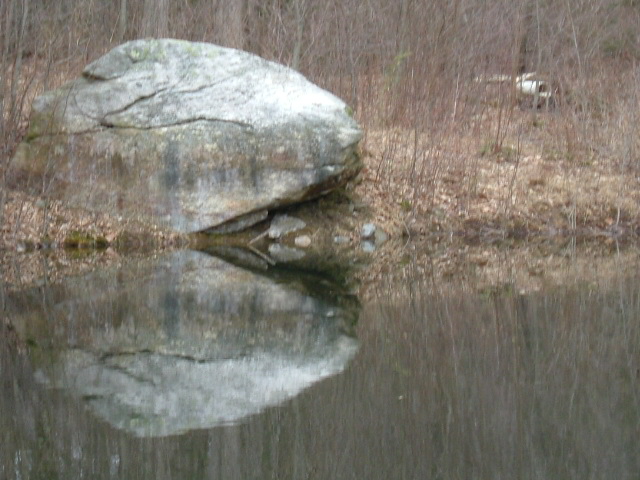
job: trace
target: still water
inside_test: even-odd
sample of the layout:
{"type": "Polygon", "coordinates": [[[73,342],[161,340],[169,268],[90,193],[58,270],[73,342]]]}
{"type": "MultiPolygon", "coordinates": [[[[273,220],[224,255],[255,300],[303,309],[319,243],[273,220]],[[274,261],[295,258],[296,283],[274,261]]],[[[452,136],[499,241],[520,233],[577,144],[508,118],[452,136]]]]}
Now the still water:
{"type": "Polygon", "coordinates": [[[507,287],[479,290],[453,284],[446,287],[423,277],[381,286],[372,300],[362,303],[335,278],[259,264],[247,269],[201,252],[173,252],[149,258],[135,258],[120,266],[22,291],[2,291],[3,336],[0,340],[0,479],[539,479],[639,479],[640,465],[640,277],[615,279],[597,287],[588,282],[523,294],[507,287]]]}

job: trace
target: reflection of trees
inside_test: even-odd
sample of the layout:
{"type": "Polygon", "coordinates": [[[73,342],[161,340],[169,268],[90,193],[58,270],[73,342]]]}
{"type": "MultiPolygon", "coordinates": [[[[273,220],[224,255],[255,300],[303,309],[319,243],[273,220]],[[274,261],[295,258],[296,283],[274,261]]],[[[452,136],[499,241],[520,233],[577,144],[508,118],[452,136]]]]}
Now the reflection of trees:
{"type": "Polygon", "coordinates": [[[613,475],[618,478],[630,478],[639,466],[633,451],[638,448],[637,432],[640,393],[636,380],[638,366],[640,325],[637,321],[640,305],[636,280],[621,282],[608,292],[598,292],[588,288],[574,288],[522,297],[511,289],[488,292],[480,297],[464,292],[457,294],[426,294],[414,285],[412,297],[363,312],[359,337],[363,344],[362,353],[386,350],[384,363],[368,357],[380,377],[394,378],[395,382],[385,396],[390,408],[381,405],[385,400],[373,398],[373,411],[387,410],[392,418],[379,423],[389,437],[387,445],[399,440],[401,433],[409,436],[408,443],[422,445],[421,466],[414,462],[413,479],[436,467],[444,478],[581,478],[613,475]],[[404,395],[411,408],[393,406],[393,396],[404,395]],[[373,340],[378,348],[369,347],[373,340]],[[406,428],[417,423],[419,428],[406,428]]]}
{"type": "MultiPolygon", "coordinates": [[[[524,296],[507,287],[483,292],[438,292],[414,282],[408,295],[398,295],[398,285],[388,287],[396,291],[393,298],[366,305],[357,330],[362,349],[346,373],[316,386],[281,407],[272,409],[244,424],[158,440],[133,439],[94,421],[84,412],[34,382],[28,363],[9,365],[19,388],[2,388],[0,411],[13,411],[17,415],[0,417],[0,427],[11,445],[27,450],[36,431],[50,440],[31,452],[39,464],[68,475],[80,468],[106,477],[112,457],[119,456],[120,475],[136,472],[139,478],[312,478],[633,478],[639,470],[637,426],[639,421],[640,397],[637,378],[640,365],[640,298],[637,278],[613,283],[608,291],[597,291],[586,285],[524,296]],[[72,458],[73,446],[84,446],[78,460],[72,458]]],[[[2,463],[13,465],[15,451],[2,450],[2,463]]],[[[6,381],[7,357],[0,348],[4,387],[11,384],[6,381]]]]}

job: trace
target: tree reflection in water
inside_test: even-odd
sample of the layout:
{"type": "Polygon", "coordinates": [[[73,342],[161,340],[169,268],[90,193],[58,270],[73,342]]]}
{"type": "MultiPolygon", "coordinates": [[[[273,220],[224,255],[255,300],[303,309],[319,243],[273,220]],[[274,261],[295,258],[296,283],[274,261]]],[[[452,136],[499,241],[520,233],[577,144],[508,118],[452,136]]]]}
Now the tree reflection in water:
{"type": "Polygon", "coordinates": [[[433,478],[636,478],[640,465],[637,453],[640,449],[640,280],[626,278],[601,291],[584,285],[525,295],[506,287],[476,294],[463,288],[442,290],[417,280],[405,286],[391,284],[376,299],[363,307],[357,327],[358,353],[345,370],[241,422],[164,437],[139,438],[95,418],[85,399],[70,396],[63,390],[44,388],[33,366],[42,361],[34,347],[22,355],[2,347],[2,472],[7,478],[55,476],[69,478],[199,478],[252,479],[274,478],[311,479],[342,478],[394,479],[433,478]]]}

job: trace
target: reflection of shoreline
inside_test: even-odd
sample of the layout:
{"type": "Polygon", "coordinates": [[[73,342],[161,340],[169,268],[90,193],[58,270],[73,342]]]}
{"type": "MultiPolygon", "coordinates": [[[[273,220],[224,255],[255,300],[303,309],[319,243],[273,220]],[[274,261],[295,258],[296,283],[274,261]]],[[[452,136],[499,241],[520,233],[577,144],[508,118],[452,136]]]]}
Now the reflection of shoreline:
{"type": "Polygon", "coordinates": [[[10,296],[8,305],[22,338],[39,347],[32,352],[43,382],[87,398],[93,409],[111,424],[139,435],[165,435],[237,421],[293,396],[317,381],[342,371],[357,349],[356,340],[349,335],[358,315],[358,301],[346,301],[336,294],[333,301],[326,288],[311,289],[306,282],[280,276],[275,279],[239,268],[204,253],[183,251],[164,254],[151,259],[138,259],[117,269],[97,271],[83,277],[71,278],[57,286],[10,296]]]}
{"type": "Polygon", "coordinates": [[[439,290],[480,292],[500,288],[506,284],[511,284],[514,291],[528,293],[550,289],[569,284],[589,283],[604,287],[614,279],[622,275],[635,276],[640,266],[640,249],[634,244],[618,244],[614,241],[585,241],[575,243],[575,239],[561,239],[553,238],[546,241],[538,241],[468,244],[454,237],[449,241],[433,244],[410,243],[408,248],[394,241],[387,242],[382,248],[378,255],[390,254],[385,260],[396,262],[393,268],[383,261],[377,261],[357,274],[361,283],[359,297],[361,302],[366,303],[385,294],[392,285],[399,298],[412,289],[406,279],[415,279],[425,284],[430,282],[433,289],[439,290]],[[594,278],[593,272],[599,272],[594,278]]]}

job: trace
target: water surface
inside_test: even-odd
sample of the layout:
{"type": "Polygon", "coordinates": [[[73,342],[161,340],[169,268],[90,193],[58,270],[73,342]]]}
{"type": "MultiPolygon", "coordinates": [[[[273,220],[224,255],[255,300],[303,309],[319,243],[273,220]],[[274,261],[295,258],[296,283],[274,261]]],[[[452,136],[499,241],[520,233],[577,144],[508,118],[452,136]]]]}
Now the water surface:
{"type": "Polygon", "coordinates": [[[640,443],[640,277],[613,279],[605,284],[584,282],[533,293],[520,293],[508,285],[487,289],[447,286],[422,278],[380,286],[376,296],[362,305],[329,281],[292,272],[270,274],[242,269],[203,253],[185,253],[158,259],[140,259],[117,271],[98,271],[57,286],[3,295],[3,309],[14,327],[2,339],[0,371],[3,386],[0,398],[1,478],[141,478],[302,479],[545,478],[638,478],[640,443]]]}

